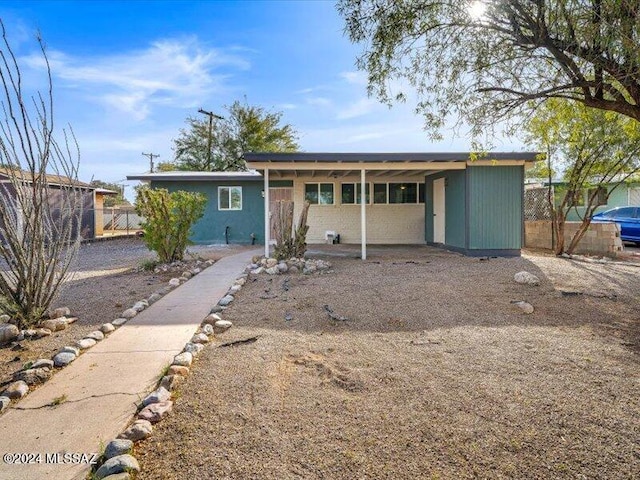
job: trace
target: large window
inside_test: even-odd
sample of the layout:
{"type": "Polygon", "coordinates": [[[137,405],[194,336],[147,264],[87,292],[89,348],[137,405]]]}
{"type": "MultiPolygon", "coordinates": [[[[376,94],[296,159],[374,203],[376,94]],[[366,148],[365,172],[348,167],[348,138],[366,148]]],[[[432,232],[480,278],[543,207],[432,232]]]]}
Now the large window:
{"type": "Polygon", "coordinates": [[[237,186],[229,187],[218,187],[218,210],[242,210],[242,187],[237,186]]]}
{"type": "Polygon", "coordinates": [[[607,205],[607,197],[608,195],[607,188],[603,186],[600,186],[596,188],[588,189],[587,194],[588,198],[591,198],[592,195],[595,195],[593,204],[597,206],[607,205]]]}
{"type": "Polygon", "coordinates": [[[311,204],[330,205],[334,205],[334,187],[333,183],[307,183],[305,186],[305,200],[311,204]]]}
{"type": "MultiPolygon", "coordinates": [[[[341,204],[361,204],[361,193],[362,188],[361,183],[343,183],[341,187],[341,204]]],[[[370,184],[365,182],[365,202],[370,204],[370,184]]]]}
{"type": "Polygon", "coordinates": [[[373,198],[373,204],[413,204],[424,203],[425,199],[425,187],[423,183],[418,183],[409,182],[405,183],[375,183],[373,189],[374,193],[373,198]]]}

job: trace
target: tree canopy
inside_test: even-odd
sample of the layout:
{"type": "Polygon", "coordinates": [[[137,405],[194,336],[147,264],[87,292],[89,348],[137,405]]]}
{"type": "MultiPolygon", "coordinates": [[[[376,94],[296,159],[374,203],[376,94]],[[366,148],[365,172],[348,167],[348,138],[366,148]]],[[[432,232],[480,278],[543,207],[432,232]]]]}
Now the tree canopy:
{"type": "Polygon", "coordinates": [[[450,117],[466,121],[478,135],[498,119],[512,120],[549,98],[571,99],[586,106],[620,113],[640,121],[640,4],[635,0],[433,0],[411,1],[387,0],[339,0],[337,9],[346,22],[346,32],[352,41],[363,45],[364,49],[357,61],[358,67],[368,72],[369,93],[388,103],[406,99],[405,85],[416,91],[418,97],[416,110],[425,115],[426,127],[434,136],[450,117]]]}
{"type": "Polygon", "coordinates": [[[590,108],[582,104],[560,99],[551,99],[543,104],[525,124],[529,145],[548,153],[552,170],[563,173],[563,185],[556,189],[556,202],[552,207],[553,219],[556,226],[556,253],[572,253],[587,229],[592,215],[598,206],[604,204],[613,190],[640,170],[640,122],[617,113],[590,108]],[[569,211],[580,204],[582,224],[565,249],[564,240],[564,222],[569,211]]]}
{"type": "Polygon", "coordinates": [[[300,148],[297,142],[298,134],[290,124],[282,124],[282,112],[273,112],[261,107],[235,101],[231,106],[225,106],[224,119],[212,118],[210,142],[209,135],[210,130],[209,118],[188,117],[186,121],[187,128],[181,129],[179,137],[174,140],[175,161],[171,163],[163,162],[158,166],[160,171],[175,169],[203,171],[233,171],[246,169],[242,156],[247,151],[264,152],[279,152],[296,151],[300,148]]]}

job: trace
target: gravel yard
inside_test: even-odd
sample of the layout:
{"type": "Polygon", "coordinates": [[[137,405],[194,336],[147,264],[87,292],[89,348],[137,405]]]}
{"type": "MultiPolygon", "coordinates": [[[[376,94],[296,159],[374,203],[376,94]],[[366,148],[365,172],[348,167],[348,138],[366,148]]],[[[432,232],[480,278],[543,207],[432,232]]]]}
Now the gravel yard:
{"type": "Polygon", "coordinates": [[[371,248],[367,262],[353,258],[357,250],[341,246],[339,250],[323,248],[318,254],[333,263],[333,273],[308,275],[253,276],[222,316],[235,326],[201,353],[177,395],[173,413],[156,426],[153,435],[136,446],[136,454],[143,470],[137,479],[230,478],[234,479],[451,478],[636,478],[640,468],[640,395],[639,368],[640,338],[638,266],[578,262],[535,253],[518,258],[473,259],[427,247],[371,248]],[[541,277],[538,287],[515,284],[513,274],[523,269],[541,277]],[[525,316],[511,302],[526,299],[537,310],[525,316]],[[220,349],[220,343],[256,336],[256,342],[220,349]],[[329,320],[324,304],[349,320],[341,322],[329,320]]]}
{"type": "MultiPolygon", "coordinates": [[[[0,383],[6,382],[15,371],[21,368],[24,363],[41,358],[50,358],[61,348],[66,345],[72,345],[83,336],[118,317],[121,312],[136,302],[165,286],[172,277],[179,276],[186,267],[173,269],[173,271],[157,273],[140,269],[143,262],[155,259],[155,254],[147,249],[141,239],[120,239],[82,244],[73,276],[63,287],[61,296],[54,306],[69,306],[71,313],[80,319],[68,328],[41,339],[21,342],[21,350],[12,350],[10,344],[0,348],[0,383]]],[[[246,247],[230,246],[191,246],[188,250],[192,254],[186,256],[185,260],[198,258],[209,259],[218,259],[225,255],[237,252],[246,247]]]]}

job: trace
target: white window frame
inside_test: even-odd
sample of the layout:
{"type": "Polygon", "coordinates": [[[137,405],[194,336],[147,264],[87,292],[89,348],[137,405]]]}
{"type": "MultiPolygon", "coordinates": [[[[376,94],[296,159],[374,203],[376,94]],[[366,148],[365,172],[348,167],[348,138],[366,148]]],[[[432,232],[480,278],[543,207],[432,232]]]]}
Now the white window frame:
{"type": "Polygon", "coordinates": [[[317,186],[318,199],[318,203],[310,203],[310,205],[315,206],[332,206],[336,204],[336,190],[334,182],[305,182],[304,184],[303,197],[305,202],[307,201],[306,197],[307,185],[313,185],[317,186]],[[332,185],[332,203],[320,203],[321,192],[320,189],[320,185],[332,185]]]}
{"type": "MultiPolygon", "coordinates": [[[[342,182],[340,185],[341,189],[340,190],[340,201],[341,205],[361,205],[361,203],[357,201],[357,192],[359,185],[361,189],[361,182],[342,182]],[[342,195],[342,185],[354,185],[354,203],[344,203],[342,195]]],[[[365,182],[365,193],[364,195],[366,199],[366,185],[369,187],[369,200],[365,203],[368,205],[372,204],[372,182],[365,182]]]]}
{"type": "Polygon", "coordinates": [[[243,206],[243,191],[242,186],[218,186],[218,211],[241,211],[243,206]],[[232,205],[232,192],[231,194],[232,189],[239,189],[240,195],[240,208],[233,208],[232,205]],[[223,208],[221,205],[221,192],[224,188],[229,190],[229,208],[223,208]]]}

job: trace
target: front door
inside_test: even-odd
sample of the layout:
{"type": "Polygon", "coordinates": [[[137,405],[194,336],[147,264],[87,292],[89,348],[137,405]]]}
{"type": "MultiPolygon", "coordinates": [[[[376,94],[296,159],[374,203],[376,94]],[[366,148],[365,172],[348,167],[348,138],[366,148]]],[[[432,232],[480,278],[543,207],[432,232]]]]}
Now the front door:
{"type": "Polygon", "coordinates": [[[433,238],[434,243],[445,243],[445,178],[442,178],[434,180],[433,185],[433,229],[434,233],[433,238]]]}
{"type": "MultiPolygon", "coordinates": [[[[271,230],[270,234],[270,238],[273,240],[275,238],[275,234],[274,221],[273,223],[274,216],[273,212],[277,209],[277,202],[284,201],[293,201],[293,187],[271,187],[269,190],[269,201],[270,223],[271,230]]],[[[295,218],[294,223],[295,225],[295,218]]]]}

